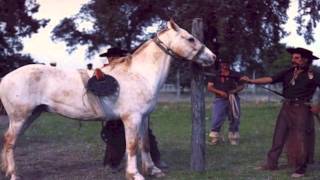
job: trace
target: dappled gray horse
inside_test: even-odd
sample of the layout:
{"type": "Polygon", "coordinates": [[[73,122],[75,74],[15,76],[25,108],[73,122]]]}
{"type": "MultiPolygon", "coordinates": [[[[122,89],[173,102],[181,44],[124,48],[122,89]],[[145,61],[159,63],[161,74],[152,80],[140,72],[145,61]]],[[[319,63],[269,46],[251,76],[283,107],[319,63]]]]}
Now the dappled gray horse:
{"type": "Polygon", "coordinates": [[[155,38],[151,39],[145,43],[131,55],[120,59],[101,69],[105,73],[113,76],[119,82],[120,90],[117,100],[109,103],[109,109],[106,114],[90,97],[86,91],[85,84],[81,75],[78,70],[65,70],[53,67],[42,65],[28,65],[20,68],[6,75],[2,80],[0,84],[0,99],[7,114],[10,122],[9,127],[4,136],[4,144],[2,152],[2,168],[12,180],[16,179],[17,175],[13,149],[19,133],[28,124],[38,117],[41,111],[45,110],[50,112],[59,114],[67,117],[89,121],[102,119],[121,118],[125,127],[127,162],[126,175],[127,179],[141,180],[145,178],[139,173],[137,166],[137,150],[139,145],[141,150],[142,164],[142,170],[146,174],[159,177],[164,175],[162,171],[154,165],[150,157],[147,130],[147,115],[152,112],[156,104],[159,91],[164,83],[167,76],[171,60],[178,58],[185,60],[193,61],[204,66],[208,66],[214,63],[216,56],[206,47],[199,41],[186,31],[170,20],[167,24],[167,28],[159,32],[155,38]]]}

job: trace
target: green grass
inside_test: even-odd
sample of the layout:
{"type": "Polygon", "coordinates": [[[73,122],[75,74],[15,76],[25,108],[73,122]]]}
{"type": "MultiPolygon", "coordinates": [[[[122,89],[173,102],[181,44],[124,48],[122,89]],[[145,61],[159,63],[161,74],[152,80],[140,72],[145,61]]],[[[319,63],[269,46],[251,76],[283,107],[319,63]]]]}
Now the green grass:
{"type": "MultiPolygon", "coordinates": [[[[163,158],[170,166],[169,172],[164,179],[190,180],[209,179],[288,179],[291,172],[289,168],[274,172],[260,171],[254,170],[255,167],[263,163],[267,152],[271,145],[272,138],[275,121],[279,109],[279,105],[271,104],[263,104],[259,105],[253,104],[249,104],[243,105],[240,130],[241,138],[240,146],[230,146],[227,142],[215,146],[207,145],[206,152],[206,171],[202,173],[198,173],[190,172],[190,161],[191,145],[190,141],[191,137],[191,116],[190,105],[184,104],[163,104],[158,106],[157,110],[152,115],[152,128],[158,139],[163,158]]],[[[316,179],[320,178],[320,172],[318,172],[319,167],[316,164],[309,167],[307,175],[304,179],[316,179]]],[[[206,123],[207,135],[210,129],[211,104],[206,104],[206,123]]],[[[228,131],[228,121],[224,123],[223,131],[226,139],[228,131]]],[[[285,154],[280,160],[280,164],[286,164],[285,154]]],[[[319,160],[318,147],[317,147],[315,160],[319,160]]]]}
{"type": "MultiPolygon", "coordinates": [[[[290,179],[289,176],[292,170],[288,168],[272,172],[254,170],[255,167],[263,162],[267,152],[271,145],[272,135],[276,117],[279,109],[279,105],[271,104],[243,104],[240,130],[241,140],[239,146],[231,146],[227,142],[214,146],[206,145],[206,171],[201,173],[190,172],[191,134],[191,107],[188,103],[170,104],[160,104],[152,115],[151,120],[151,126],[157,138],[162,156],[162,158],[170,167],[165,177],[160,179],[173,180],[203,180],[236,179],[234,180],[269,179],[275,180],[282,179],[290,179]]],[[[18,146],[23,146],[26,140],[40,142],[53,143],[62,145],[71,144],[65,148],[81,149],[94,151],[95,159],[99,160],[103,155],[102,147],[103,143],[100,138],[100,130],[101,126],[99,122],[83,123],[79,130],[79,123],[62,117],[50,114],[44,114],[31,127],[23,137],[19,141],[18,146]]],[[[317,163],[308,167],[307,175],[303,179],[320,179],[319,152],[319,143],[317,143],[315,159],[317,163]]],[[[207,105],[206,116],[206,128],[208,134],[210,127],[210,105],[207,105]]],[[[227,138],[228,121],[226,121],[223,128],[223,132],[227,138]]],[[[284,154],[280,160],[280,164],[286,164],[286,158],[284,154]]],[[[317,133],[319,133],[319,129],[317,124],[317,133]]],[[[0,131],[5,130],[1,126],[0,131]]]]}

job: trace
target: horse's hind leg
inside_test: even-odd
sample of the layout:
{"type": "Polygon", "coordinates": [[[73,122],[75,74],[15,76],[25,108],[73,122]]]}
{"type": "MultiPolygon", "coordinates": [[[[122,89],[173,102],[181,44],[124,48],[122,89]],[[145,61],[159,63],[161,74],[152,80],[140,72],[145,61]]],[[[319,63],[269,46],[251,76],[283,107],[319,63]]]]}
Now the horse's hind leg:
{"type": "Polygon", "coordinates": [[[20,111],[18,112],[16,111],[12,113],[8,113],[9,119],[9,127],[5,134],[4,135],[4,140],[2,152],[1,156],[2,160],[2,165],[1,163],[2,170],[6,173],[6,177],[7,176],[11,175],[11,180],[13,180],[17,179],[16,174],[14,156],[14,147],[18,136],[23,134],[36,118],[40,116],[41,112],[45,111],[47,107],[43,105],[41,105],[33,109],[32,113],[26,109],[25,111],[20,111]]]}
{"type": "Polygon", "coordinates": [[[14,156],[14,147],[18,136],[21,129],[23,125],[24,120],[20,118],[14,118],[9,116],[10,122],[9,127],[4,136],[4,142],[1,156],[2,158],[2,168],[4,172],[5,170],[6,176],[11,176],[11,180],[15,180],[17,178],[16,174],[14,156]]]}

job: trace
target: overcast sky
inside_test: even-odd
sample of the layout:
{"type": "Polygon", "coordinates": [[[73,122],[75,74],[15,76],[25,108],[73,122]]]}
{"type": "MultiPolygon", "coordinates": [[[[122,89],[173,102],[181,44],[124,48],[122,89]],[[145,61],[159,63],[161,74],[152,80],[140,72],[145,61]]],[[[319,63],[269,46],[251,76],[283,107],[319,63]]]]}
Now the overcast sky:
{"type": "MultiPolygon", "coordinates": [[[[70,55],[66,50],[67,48],[64,42],[53,42],[51,39],[51,31],[63,18],[72,16],[79,12],[79,10],[83,4],[90,0],[37,0],[40,5],[39,12],[34,16],[37,18],[43,18],[50,19],[50,21],[46,27],[39,30],[39,33],[33,35],[29,38],[24,39],[24,52],[30,54],[36,61],[45,63],[56,62],[59,67],[72,68],[85,68],[86,64],[91,62],[96,67],[100,66],[103,59],[95,55],[91,60],[91,61],[85,58],[85,47],[80,47],[70,55]]],[[[297,0],[292,0],[295,2],[290,4],[290,9],[288,10],[289,20],[285,27],[287,31],[291,32],[290,36],[281,41],[291,46],[298,47],[298,46],[310,49],[320,58],[320,35],[319,33],[315,35],[316,42],[310,45],[306,45],[303,38],[296,34],[296,25],[293,19],[295,16],[297,9],[297,0]]],[[[320,26],[319,24],[315,32],[320,32],[320,26]]]]}
{"type": "MultiPolygon", "coordinates": [[[[56,25],[65,17],[69,17],[78,13],[81,7],[85,3],[89,0],[37,0],[40,5],[39,12],[35,14],[35,17],[39,19],[42,18],[50,19],[50,21],[46,27],[39,30],[39,33],[34,34],[29,38],[24,39],[24,52],[31,54],[33,58],[37,61],[46,63],[55,62],[61,67],[72,68],[84,68],[90,61],[85,58],[85,47],[80,47],[70,55],[66,50],[67,48],[64,42],[59,41],[54,43],[51,39],[51,32],[56,25]]],[[[99,57],[95,57],[93,58],[99,60],[99,57]]]]}

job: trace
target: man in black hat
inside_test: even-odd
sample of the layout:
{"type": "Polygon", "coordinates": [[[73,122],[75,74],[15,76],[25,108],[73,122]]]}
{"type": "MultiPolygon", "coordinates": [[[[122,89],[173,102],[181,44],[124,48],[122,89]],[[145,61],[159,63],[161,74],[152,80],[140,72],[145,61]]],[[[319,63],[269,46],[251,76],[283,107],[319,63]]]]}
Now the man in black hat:
{"type": "Polygon", "coordinates": [[[104,63],[104,66],[108,64],[110,62],[118,58],[126,56],[129,54],[129,51],[116,47],[112,47],[107,50],[107,52],[100,54],[99,57],[106,57],[108,61],[108,63],[104,63]]]}
{"type": "Polygon", "coordinates": [[[244,87],[243,83],[239,81],[241,76],[240,73],[230,70],[230,62],[226,60],[220,60],[219,65],[219,70],[216,76],[212,76],[208,81],[208,85],[207,87],[208,91],[215,94],[215,98],[212,104],[212,114],[211,121],[212,119],[211,131],[209,134],[210,140],[210,144],[213,145],[217,144],[221,138],[220,130],[227,115],[229,119],[229,129],[228,138],[231,145],[238,145],[240,136],[239,132],[240,120],[240,99],[238,94],[244,87]]]}
{"type": "Polygon", "coordinates": [[[295,168],[292,177],[296,178],[304,176],[307,166],[307,164],[313,162],[314,145],[315,137],[314,122],[312,113],[316,109],[309,104],[316,89],[320,84],[320,73],[313,71],[310,67],[312,61],[319,58],[313,55],[312,51],[302,48],[288,48],[287,50],[291,55],[292,67],[284,70],[273,76],[269,77],[264,77],[256,79],[250,79],[247,77],[243,77],[242,80],[255,84],[282,83],[283,89],[282,93],[284,97],[283,104],[279,113],[274,131],[272,146],[267,155],[267,160],[265,164],[257,168],[263,170],[274,170],[278,169],[278,160],[285,144],[287,145],[288,163],[295,168]]]}
{"type": "Polygon", "coordinates": [[[127,50],[121,49],[117,47],[114,47],[110,48],[107,50],[108,51],[99,55],[101,57],[121,57],[126,56],[129,52],[127,50]]]}

